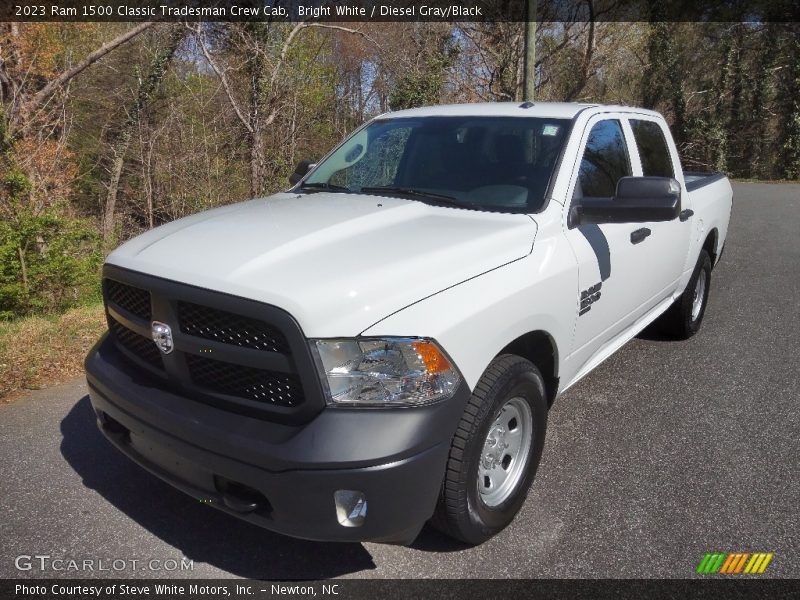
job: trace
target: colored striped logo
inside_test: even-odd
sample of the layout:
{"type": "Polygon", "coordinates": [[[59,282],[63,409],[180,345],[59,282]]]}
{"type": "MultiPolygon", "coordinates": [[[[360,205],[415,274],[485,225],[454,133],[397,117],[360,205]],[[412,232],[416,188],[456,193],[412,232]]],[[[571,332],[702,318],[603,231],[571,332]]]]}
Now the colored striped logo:
{"type": "Polygon", "coordinates": [[[773,553],[706,553],[696,570],[696,574],[760,574],[764,572],[771,561],[773,557],[773,553]]]}

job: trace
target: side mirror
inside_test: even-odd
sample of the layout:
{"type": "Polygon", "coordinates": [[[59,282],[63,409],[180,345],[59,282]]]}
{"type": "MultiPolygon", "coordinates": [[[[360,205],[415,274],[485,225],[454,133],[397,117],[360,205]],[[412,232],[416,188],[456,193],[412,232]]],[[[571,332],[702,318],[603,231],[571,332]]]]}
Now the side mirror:
{"type": "Polygon", "coordinates": [[[583,224],[661,222],[669,221],[678,217],[681,209],[681,192],[679,183],[674,178],[662,177],[623,177],[618,182],[615,196],[611,198],[583,198],[571,209],[569,221],[571,226],[583,224]]]}
{"type": "Polygon", "coordinates": [[[316,164],[310,160],[301,160],[297,165],[294,172],[289,176],[289,183],[293,186],[299,182],[316,164]]]}

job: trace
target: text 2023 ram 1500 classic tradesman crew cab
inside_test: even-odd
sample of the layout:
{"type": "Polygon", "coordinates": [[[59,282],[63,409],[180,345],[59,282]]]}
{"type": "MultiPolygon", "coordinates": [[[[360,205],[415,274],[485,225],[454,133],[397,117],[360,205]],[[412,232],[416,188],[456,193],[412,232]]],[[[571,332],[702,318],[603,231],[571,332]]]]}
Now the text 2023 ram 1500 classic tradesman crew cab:
{"type": "Polygon", "coordinates": [[[158,227],[125,243],[107,258],[103,283],[109,330],[86,357],[91,400],[103,433],[132,460],[194,497],[270,530],[313,540],[411,542],[427,521],[467,543],[481,543],[509,524],[524,501],[542,454],[549,406],[563,392],[657,318],[664,332],[686,339],[701,327],[712,273],[726,239],[733,192],[722,174],[684,173],[664,119],[656,112],[627,107],[528,102],[430,107],[389,113],[365,124],[317,164],[300,163],[287,192],[211,210],[158,227]]]}

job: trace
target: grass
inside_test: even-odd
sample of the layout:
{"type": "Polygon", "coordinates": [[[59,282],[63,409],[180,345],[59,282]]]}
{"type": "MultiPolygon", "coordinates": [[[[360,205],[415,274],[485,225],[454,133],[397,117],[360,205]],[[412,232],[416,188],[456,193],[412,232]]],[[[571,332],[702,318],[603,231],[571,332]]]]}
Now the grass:
{"type": "Polygon", "coordinates": [[[8,402],[19,396],[22,390],[37,389],[60,383],[83,373],[83,361],[88,351],[106,328],[106,324],[102,304],[72,309],[62,315],[50,317],[29,317],[9,322],[0,322],[0,402],[8,402]]]}

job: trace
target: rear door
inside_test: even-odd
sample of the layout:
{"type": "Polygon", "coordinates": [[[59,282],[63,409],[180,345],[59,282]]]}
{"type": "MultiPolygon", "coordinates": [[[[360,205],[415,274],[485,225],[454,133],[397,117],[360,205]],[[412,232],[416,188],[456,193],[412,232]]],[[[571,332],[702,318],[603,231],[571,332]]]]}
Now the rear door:
{"type": "MultiPolygon", "coordinates": [[[[645,309],[652,308],[669,295],[675,293],[687,259],[691,233],[691,215],[689,195],[680,181],[682,190],[681,202],[682,216],[671,221],[646,224],[652,233],[641,244],[648,255],[652,257],[654,267],[642,275],[646,278],[643,284],[653,293],[645,309]]],[[[677,153],[668,130],[663,120],[649,115],[629,115],[628,122],[634,142],[633,147],[634,169],[639,175],[677,178],[682,171],[677,158],[677,153]]]]}

